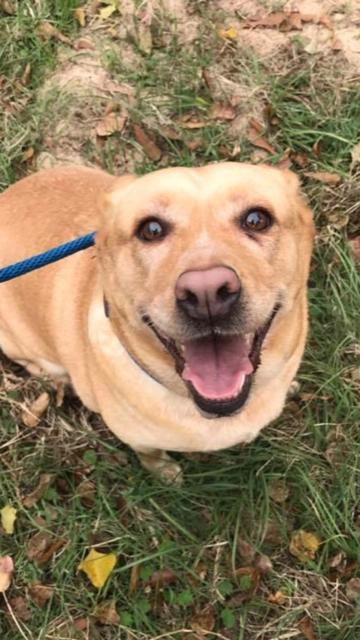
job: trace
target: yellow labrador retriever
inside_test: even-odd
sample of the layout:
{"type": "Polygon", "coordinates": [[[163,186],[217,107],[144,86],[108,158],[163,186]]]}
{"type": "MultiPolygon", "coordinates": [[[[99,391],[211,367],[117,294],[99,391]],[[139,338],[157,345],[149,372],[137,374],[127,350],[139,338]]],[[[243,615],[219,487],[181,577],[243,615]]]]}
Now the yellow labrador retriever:
{"type": "Polygon", "coordinates": [[[27,367],[31,371],[70,381],[85,405],[102,416],[109,429],[136,451],[145,467],[171,480],[181,472],[165,451],[213,451],[252,440],[264,426],[279,415],[302,356],[307,330],[307,307],[306,288],[313,237],[312,215],[299,193],[298,180],[293,173],[269,167],[235,163],[221,163],[198,168],[168,168],[141,177],[129,176],[116,178],[101,171],[83,167],[59,168],[43,171],[19,181],[0,196],[0,264],[4,266],[96,229],[96,246],[0,286],[0,345],[7,356],[27,367]]]}

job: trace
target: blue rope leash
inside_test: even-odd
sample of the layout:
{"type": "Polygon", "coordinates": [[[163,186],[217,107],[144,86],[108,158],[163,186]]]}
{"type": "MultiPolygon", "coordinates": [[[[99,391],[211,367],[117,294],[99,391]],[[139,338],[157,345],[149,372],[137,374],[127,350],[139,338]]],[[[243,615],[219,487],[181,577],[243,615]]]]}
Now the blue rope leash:
{"type": "Polygon", "coordinates": [[[79,251],[86,249],[95,244],[95,231],[86,235],[74,239],[44,252],[2,268],[0,268],[0,283],[10,280],[40,268],[69,256],[79,251]]]}

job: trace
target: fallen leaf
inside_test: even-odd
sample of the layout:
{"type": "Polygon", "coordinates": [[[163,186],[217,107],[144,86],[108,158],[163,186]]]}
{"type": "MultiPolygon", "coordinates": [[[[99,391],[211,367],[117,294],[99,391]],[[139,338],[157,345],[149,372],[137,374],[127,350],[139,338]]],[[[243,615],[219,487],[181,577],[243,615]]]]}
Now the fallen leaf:
{"type": "Polygon", "coordinates": [[[294,164],[303,169],[307,167],[309,164],[309,160],[305,154],[298,152],[291,152],[290,150],[290,154],[289,154],[291,159],[294,164]]]}
{"type": "Polygon", "coordinates": [[[355,263],[360,264],[360,235],[355,237],[348,240],[349,248],[350,248],[350,252],[355,263]]]}
{"type": "Polygon", "coordinates": [[[79,37],[73,44],[74,49],[78,51],[85,50],[95,50],[96,47],[90,38],[83,37],[79,37]]]}
{"type": "Polygon", "coordinates": [[[26,600],[23,596],[17,596],[10,599],[9,603],[13,611],[14,616],[18,619],[25,622],[31,620],[32,617],[32,613],[26,600]]]}
{"type": "Polygon", "coordinates": [[[4,593],[10,585],[12,576],[14,569],[13,559],[9,556],[0,557],[0,593],[4,593]]]}
{"type": "Polygon", "coordinates": [[[247,139],[252,145],[256,147],[264,150],[272,154],[276,153],[275,149],[264,137],[260,136],[258,131],[253,127],[249,127],[247,134],[247,139]]]}
{"type": "Polygon", "coordinates": [[[208,122],[207,121],[196,116],[192,114],[186,114],[186,115],[179,119],[178,122],[179,126],[186,129],[199,129],[208,126],[208,122]]]}
{"type": "Polygon", "coordinates": [[[85,573],[93,585],[99,589],[104,585],[114,568],[117,561],[116,555],[113,553],[105,554],[98,552],[93,548],[92,548],[86,557],[79,563],[78,569],[85,573]]]}
{"type": "Polygon", "coordinates": [[[250,565],[254,560],[256,553],[255,547],[244,539],[238,538],[237,543],[237,549],[240,556],[243,562],[250,565]]]}
{"type": "Polygon", "coordinates": [[[38,32],[41,38],[45,40],[55,39],[65,44],[71,44],[71,40],[50,23],[47,21],[42,21],[38,28],[38,32]]]}
{"type": "Polygon", "coordinates": [[[338,185],[343,180],[339,174],[327,172],[304,172],[304,175],[309,178],[319,181],[325,184],[334,185],[338,185]]]}
{"type": "Polygon", "coordinates": [[[201,609],[196,611],[192,617],[190,623],[191,628],[199,634],[201,634],[200,637],[202,638],[208,634],[208,632],[212,632],[215,627],[216,620],[213,605],[208,604],[201,609]]]}
{"type": "Polygon", "coordinates": [[[99,11],[99,15],[102,20],[105,20],[111,16],[118,8],[118,0],[102,0],[102,4],[106,4],[107,6],[100,9],[99,11]]]}
{"type": "Polygon", "coordinates": [[[0,0],[0,9],[5,13],[9,15],[13,15],[16,13],[16,9],[14,3],[10,0],[0,0]]]}
{"type": "Polygon", "coordinates": [[[269,486],[269,494],[272,499],[275,503],[281,504],[285,502],[288,498],[290,493],[290,489],[289,488],[284,480],[278,479],[280,480],[274,480],[270,481],[269,486]]]}
{"type": "Polygon", "coordinates": [[[172,584],[176,583],[178,579],[174,573],[168,568],[165,568],[154,572],[149,579],[144,585],[149,585],[153,587],[160,588],[172,584]]]}
{"type": "Polygon", "coordinates": [[[221,28],[218,30],[218,34],[221,38],[233,40],[237,38],[238,34],[238,32],[236,28],[232,26],[228,27],[230,28],[221,28]]]}
{"type": "Polygon", "coordinates": [[[31,76],[32,68],[30,63],[27,63],[21,77],[21,80],[20,80],[23,85],[25,85],[28,83],[31,76]]]}
{"type": "Polygon", "coordinates": [[[88,479],[84,479],[78,486],[77,489],[76,494],[80,499],[82,505],[88,508],[90,508],[94,505],[95,501],[96,493],[96,484],[92,481],[88,479]]]}
{"type": "Polygon", "coordinates": [[[346,595],[350,600],[355,601],[360,601],[360,578],[352,578],[347,582],[346,587],[346,595]]]}
{"type": "Polygon", "coordinates": [[[28,586],[28,593],[30,598],[36,605],[40,607],[44,607],[48,600],[53,596],[54,592],[53,588],[47,585],[44,585],[38,582],[34,582],[28,586]]]}
{"type": "Polygon", "coordinates": [[[34,154],[34,148],[30,147],[29,148],[25,150],[22,154],[21,158],[21,162],[27,162],[33,158],[34,154]]]}
{"type": "Polygon", "coordinates": [[[2,527],[7,534],[12,535],[14,532],[14,524],[16,519],[17,511],[15,508],[8,504],[2,508],[0,513],[1,515],[1,523],[2,527]]]}
{"type": "Polygon", "coordinates": [[[130,595],[134,593],[137,590],[139,578],[139,565],[134,565],[131,569],[130,576],[128,593],[130,595]]]}
{"type": "Polygon", "coordinates": [[[141,145],[144,150],[146,154],[151,160],[156,161],[160,160],[162,153],[160,149],[156,144],[144,130],[140,125],[134,123],[133,127],[134,135],[137,142],[141,145]]]}
{"type": "Polygon", "coordinates": [[[273,594],[270,594],[267,599],[270,603],[278,605],[284,605],[288,599],[288,595],[287,597],[280,589],[273,594]]]}
{"type": "Polygon", "coordinates": [[[54,476],[52,474],[48,474],[44,473],[46,474],[41,474],[37,485],[34,490],[22,498],[22,503],[26,508],[30,508],[34,506],[43,495],[45,491],[51,483],[54,476]]]}
{"type": "Polygon", "coordinates": [[[24,407],[22,414],[22,422],[28,427],[32,428],[36,427],[39,423],[41,417],[46,410],[48,406],[50,401],[50,397],[47,392],[43,392],[36,399],[29,407],[24,407]]]}
{"type": "Polygon", "coordinates": [[[254,28],[258,27],[269,28],[276,28],[281,26],[285,22],[287,18],[287,14],[284,12],[272,12],[262,17],[256,18],[244,21],[243,27],[254,28]]]}
{"type": "Polygon", "coordinates": [[[191,151],[195,151],[203,146],[203,141],[199,138],[194,138],[185,142],[186,147],[191,151]]]}
{"type": "Polygon", "coordinates": [[[103,625],[112,625],[117,626],[120,622],[120,617],[116,610],[115,600],[109,600],[111,601],[106,601],[97,605],[92,615],[96,621],[103,625]]]}
{"type": "Polygon", "coordinates": [[[360,142],[359,142],[352,148],[351,153],[351,161],[350,170],[352,171],[355,166],[360,163],[360,142]]]}
{"type": "Polygon", "coordinates": [[[310,532],[303,530],[298,530],[292,534],[289,546],[289,550],[291,554],[303,562],[314,559],[317,551],[322,541],[314,534],[310,532]]]}
{"type": "Polygon", "coordinates": [[[236,116],[236,111],[231,105],[223,103],[215,103],[210,110],[209,117],[214,120],[229,121],[233,120],[236,116]]]}
{"type": "Polygon", "coordinates": [[[316,640],[316,637],[314,631],[313,625],[311,620],[309,617],[305,616],[306,617],[302,618],[298,624],[298,627],[302,634],[305,636],[306,640],[316,640]]]}
{"type": "Polygon", "coordinates": [[[139,48],[142,52],[146,54],[150,54],[152,50],[153,43],[152,42],[152,35],[150,25],[143,23],[145,22],[139,22],[137,30],[137,44],[139,48]]]}
{"type": "Polygon", "coordinates": [[[107,137],[111,135],[116,132],[120,132],[123,130],[126,120],[126,116],[122,116],[111,112],[106,115],[103,119],[99,121],[96,127],[96,135],[100,137],[107,137]]]}
{"type": "Polygon", "coordinates": [[[29,560],[35,562],[40,566],[46,564],[58,550],[66,544],[66,540],[59,538],[55,538],[49,533],[40,531],[29,539],[26,546],[26,555],[29,560]]]}
{"type": "Polygon", "coordinates": [[[236,606],[252,598],[258,588],[260,579],[260,572],[258,569],[251,566],[246,567],[242,567],[234,571],[234,576],[238,578],[238,582],[240,590],[240,592],[228,600],[228,605],[236,606]]]}
{"type": "Polygon", "coordinates": [[[75,8],[73,13],[75,18],[81,27],[84,27],[86,23],[86,15],[84,6],[80,6],[80,7],[75,8]]]}
{"type": "Polygon", "coordinates": [[[163,126],[159,128],[159,130],[160,134],[165,138],[170,139],[168,140],[173,140],[177,141],[182,139],[182,137],[180,133],[170,126],[163,126]]]}
{"type": "Polygon", "coordinates": [[[264,575],[270,572],[273,568],[273,564],[271,560],[267,555],[259,553],[260,554],[257,554],[254,560],[254,567],[259,570],[260,574],[264,575]]]}

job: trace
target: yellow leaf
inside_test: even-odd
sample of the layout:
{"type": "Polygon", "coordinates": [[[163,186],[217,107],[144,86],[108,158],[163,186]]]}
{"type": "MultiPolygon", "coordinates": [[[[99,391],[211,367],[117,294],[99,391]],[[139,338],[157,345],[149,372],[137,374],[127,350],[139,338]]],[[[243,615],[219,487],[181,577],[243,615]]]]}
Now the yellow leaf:
{"type": "Polygon", "coordinates": [[[84,7],[82,6],[83,7],[79,7],[74,10],[74,16],[77,21],[81,27],[84,27],[86,23],[86,16],[84,7]]]}
{"type": "Polygon", "coordinates": [[[16,518],[17,510],[10,505],[7,505],[1,509],[1,523],[3,528],[6,533],[10,535],[14,533],[14,525],[16,518]]]}
{"type": "Polygon", "coordinates": [[[236,28],[231,26],[232,27],[230,27],[226,29],[223,28],[218,30],[218,34],[221,38],[226,39],[236,39],[238,35],[237,29],[236,28]]]}
{"type": "Polygon", "coordinates": [[[322,541],[314,534],[310,532],[303,530],[298,530],[292,534],[291,541],[290,540],[289,550],[291,554],[299,559],[299,560],[304,562],[310,560],[314,560],[316,552],[322,541]]]}
{"type": "Polygon", "coordinates": [[[113,553],[105,554],[98,552],[94,549],[91,549],[89,553],[83,561],[79,564],[78,569],[85,573],[95,587],[100,588],[103,586],[114,568],[117,561],[116,555],[113,553]]]}
{"type": "Polygon", "coordinates": [[[10,556],[0,557],[0,593],[4,593],[10,585],[12,575],[14,568],[13,561],[10,556]]]}
{"type": "Polygon", "coordinates": [[[99,10],[99,14],[100,18],[104,20],[110,17],[117,9],[116,5],[114,4],[109,4],[109,5],[99,10]]]}

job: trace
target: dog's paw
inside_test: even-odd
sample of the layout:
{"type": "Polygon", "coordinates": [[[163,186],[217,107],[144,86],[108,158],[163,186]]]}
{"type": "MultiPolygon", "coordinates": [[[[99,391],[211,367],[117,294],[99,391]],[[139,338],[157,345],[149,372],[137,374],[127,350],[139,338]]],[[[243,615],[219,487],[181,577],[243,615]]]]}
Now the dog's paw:
{"type": "Polygon", "coordinates": [[[166,484],[173,484],[180,486],[183,481],[183,475],[181,466],[170,457],[165,451],[157,450],[153,450],[151,451],[142,452],[136,451],[137,455],[143,467],[153,474],[157,476],[160,480],[166,484]]]}

